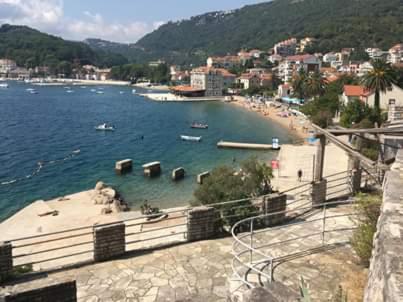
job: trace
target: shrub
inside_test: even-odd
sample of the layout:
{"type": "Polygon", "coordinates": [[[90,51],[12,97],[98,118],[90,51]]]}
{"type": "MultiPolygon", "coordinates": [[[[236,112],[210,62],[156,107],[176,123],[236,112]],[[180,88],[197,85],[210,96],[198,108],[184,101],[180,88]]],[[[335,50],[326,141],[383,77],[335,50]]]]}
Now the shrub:
{"type": "Polygon", "coordinates": [[[361,193],[356,196],[357,200],[356,209],[358,213],[356,221],[357,225],[357,229],[353,233],[351,240],[352,246],[364,265],[368,267],[372,253],[373,245],[373,238],[376,231],[377,226],[377,222],[380,214],[380,208],[382,201],[381,194],[365,194],[361,193]]]}

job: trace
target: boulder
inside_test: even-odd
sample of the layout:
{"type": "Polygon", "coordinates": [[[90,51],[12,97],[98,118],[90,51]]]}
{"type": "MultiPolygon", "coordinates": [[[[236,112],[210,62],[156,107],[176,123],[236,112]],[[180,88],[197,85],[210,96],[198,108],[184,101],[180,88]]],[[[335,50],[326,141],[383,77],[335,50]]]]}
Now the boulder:
{"type": "Polygon", "coordinates": [[[95,189],[96,191],[100,191],[108,187],[101,181],[100,181],[96,183],[95,189]]]}

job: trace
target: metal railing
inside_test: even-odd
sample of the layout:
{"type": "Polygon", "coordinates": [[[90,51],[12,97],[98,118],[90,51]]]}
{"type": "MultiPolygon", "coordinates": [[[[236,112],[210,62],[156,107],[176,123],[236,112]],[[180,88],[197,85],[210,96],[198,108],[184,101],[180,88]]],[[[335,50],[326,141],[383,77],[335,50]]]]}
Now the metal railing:
{"type": "Polygon", "coordinates": [[[329,216],[329,208],[340,206],[351,206],[353,199],[344,201],[329,202],[314,206],[316,209],[321,208],[322,212],[303,220],[294,220],[284,223],[286,224],[268,228],[261,227],[266,219],[279,214],[286,216],[302,210],[310,211],[313,207],[298,208],[244,219],[236,223],[231,230],[234,242],[232,248],[233,255],[232,268],[235,277],[241,284],[251,288],[262,286],[267,282],[272,282],[274,278],[274,270],[275,266],[294,257],[302,256],[309,252],[317,252],[322,251],[326,246],[338,244],[346,244],[349,240],[342,242],[335,242],[334,238],[326,238],[326,235],[337,232],[346,232],[354,230],[356,228],[348,224],[333,228],[329,227],[330,221],[332,221],[331,225],[338,225],[339,220],[344,220],[356,215],[354,212],[350,211],[348,213],[338,214],[331,211],[329,216]],[[296,252],[286,253],[283,255],[278,255],[279,251],[287,251],[285,245],[304,239],[304,241],[310,240],[315,237],[319,239],[313,240],[313,245],[308,249],[296,252]],[[304,231],[297,237],[294,232],[292,238],[279,239],[283,236],[280,236],[282,230],[289,230],[294,227],[298,227],[303,225],[304,231]],[[246,229],[245,225],[249,228],[249,232],[238,233],[238,229],[246,229]],[[309,232],[309,225],[313,225],[312,232],[309,232]],[[263,244],[259,244],[262,240],[263,244]],[[276,245],[276,249],[272,248],[276,245]]]}

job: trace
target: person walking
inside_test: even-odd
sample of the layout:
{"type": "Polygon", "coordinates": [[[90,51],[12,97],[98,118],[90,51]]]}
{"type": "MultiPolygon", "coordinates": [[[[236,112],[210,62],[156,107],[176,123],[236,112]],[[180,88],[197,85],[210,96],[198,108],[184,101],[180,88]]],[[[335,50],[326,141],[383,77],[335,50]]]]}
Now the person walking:
{"type": "Polygon", "coordinates": [[[297,173],[299,183],[300,182],[302,181],[303,172],[300,168],[297,173]]]}

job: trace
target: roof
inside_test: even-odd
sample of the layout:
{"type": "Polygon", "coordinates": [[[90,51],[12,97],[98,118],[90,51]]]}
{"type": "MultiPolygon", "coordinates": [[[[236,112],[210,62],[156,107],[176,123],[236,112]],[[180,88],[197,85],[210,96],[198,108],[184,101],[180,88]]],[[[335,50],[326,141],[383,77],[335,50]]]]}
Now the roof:
{"type": "Polygon", "coordinates": [[[403,50],[403,44],[398,44],[394,45],[390,50],[393,50],[398,51],[403,50]]]}
{"type": "Polygon", "coordinates": [[[231,73],[227,70],[223,68],[217,68],[205,66],[201,66],[201,67],[196,68],[191,71],[194,72],[203,72],[201,73],[215,72],[222,73],[220,74],[224,77],[235,77],[237,76],[231,73]]]}
{"type": "Polygon", "coordinates": [[[315,58],[316,60],[316,57],[312,55],[308,54],[301,54],[303,55],[298,55],[290,56],[286,57],[286,60],[291,61],[301,61],[311,58],[315,58]]]}
{"type": "Polygon", "coordinates": [[[367,96],[371,95],[371,92],[366,89],[365,88],[365,87],[358,85],[345,85],[344,88],[344,94],[349,97],[356,97],[367,96]]]}
{"type": "Polygon", "coordinates": [[[196,92],[205,91],[202,89],[196,89],[190,86],[182,85],[178,86],[174,86],[169,89],[172,90],[182,92],[196,92]]]}

